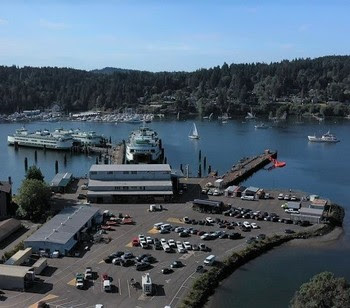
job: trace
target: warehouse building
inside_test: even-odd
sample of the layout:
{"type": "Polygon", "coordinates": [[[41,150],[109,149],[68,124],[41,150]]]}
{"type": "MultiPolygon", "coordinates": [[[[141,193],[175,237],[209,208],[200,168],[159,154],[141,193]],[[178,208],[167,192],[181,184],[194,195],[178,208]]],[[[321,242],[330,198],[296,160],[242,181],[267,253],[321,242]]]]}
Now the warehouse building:
{"type": "Polygon", "coordinates": [[[321,220],[324,212],[322,209],[318,209],[301,207],[299,210],[299,214],[291,214],[292,219],[295,221],[295,220],[308,221],[312,223],[320,223],[321,220]]]}
{"type": "Polygon", "coordinates": [[[98,224],[102,222],[102,216],[98,208],[87,206],[76,206],[72,207],[68,207],[64,209],[45,224],[38,230],[28,238],[24,242],[25,247],[31,247],[34,252],[49,254],[49,255],[56,251],[57,251],[62,255],[67,255],[82,238],[85,232],[94,224],[98,224]]]}
{"type": "Polygon", "coordinates": [[[21,222],[13,218],[8,219],[3,221],[0,221],[0,242],[7,238],[8,237],[13,233],[22,227],[21,222]]]}
{"type": "Polygon", "coordinates": [[[89,174],[88,190],[87,197],[89,201],[99,203],[112,203],[142,200],[149,200],[160,197],[168,201],[173,194],[173,184],[170,165],[166,164],[113,164],[111,165],[92,165],[89,174]]]}
{"type": "Polygon", "coordinates": [[[35,276],[33,269],[30,267],[12,265],[8,265],[0,264],[0,289],[15,290],[19,290],[24,291],[30,283],[34,280],[35,276]]]}
{"type": "Polygon", "coordinates": [[[7,265],[20,265],[27,259],[31,256],[32,252],[32,248],[27,248],[23,250],[20,250],[17,252],[4,263],[7,265]]]}

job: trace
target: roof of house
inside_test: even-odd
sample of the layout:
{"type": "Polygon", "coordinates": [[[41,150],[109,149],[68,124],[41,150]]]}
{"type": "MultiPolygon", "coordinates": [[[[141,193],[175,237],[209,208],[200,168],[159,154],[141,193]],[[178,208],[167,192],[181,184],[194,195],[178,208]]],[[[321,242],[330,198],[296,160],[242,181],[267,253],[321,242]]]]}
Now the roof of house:
{"type": "Polygon", "coordinates": [[[7,193],[11,193],[12,185],[8,182],[4,181],[0,181],[0,191],[7,193]]]}
{"type": "Polygon", "coordinates": [[[9,265],[0,264],[0,276],[17,277],[21,278],[25,279],[24,278],[26,275],[32,268],[23,266],[9,265]]]}
{"type": "Polygon", "coordinates": [[[99,165],[93,164],[90,169],[90,172],[105,171],[115,171],[119,172],[128,171],[148,171],[152,172],[156,171],[163,172],[171,172],[171,169],[169,164],[97,164],[99,165]]]}
{"type": "Polygon", "coordinates": [[[328,201],[329,200],[323,199],[314,199],[311,203],[314,205],[320,206],[324,206],[327,205],[328,201]]]}
{"type": "Polygon", "coordinates": [[[24,242],[37,242],[35,241],[50,242],[64,244],[68,242],[85,224],[99,212],[99,208],[83,205],[85,206],[76,206],[68,207],[64,209],[50,220],[44,224],[44,225],[28,238],[24,242]]]}
{"type": "Polygon", "coordinates": [[[68,185],[72,178],[72,173],[57,173],[51,182],[51,187],[65,187],[68,185]]]}

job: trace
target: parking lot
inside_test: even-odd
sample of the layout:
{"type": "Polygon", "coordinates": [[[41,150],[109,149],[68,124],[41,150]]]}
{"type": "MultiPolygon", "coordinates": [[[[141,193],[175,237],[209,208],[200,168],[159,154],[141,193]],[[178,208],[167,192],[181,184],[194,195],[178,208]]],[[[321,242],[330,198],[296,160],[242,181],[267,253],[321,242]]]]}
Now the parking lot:
{"type": "MultiPolygon", "coordinates": [[[[191,285],[194,279],[200,275],[196,270],[199,265],[203,265],[205,258],[212,254],[216,256],[217,261],[223,260],[226,255],[239,250],[250,242],[259,240],[261,234],[268,236],[275,234],[284,234],[286,229],[293,231],[313,227],[307,227],[275,221],[256,220],[249,218],[226,216],[222,214],[209,214],[193,211],[191,203],[179,203],[175,204],[163,204],[163,211],[149,212],[149,204],[142,204],[94,205],[117,215],[121,213],[130,215],[136,223],[132,225],[117,225],[104,236],[112,238],[109,243],[95,243],[80,257],[66,257],[48,260],[49,267],[46,272],[46,276],[37,276],[42,280],[34,285],[32,289],[25,293],[21,293],[13,291],[4,291],[4,300],[0,303],[0,307],[28,307],[43,299],[52,307],[93,307],[97,304],[102,304],[106,307],[163,307],[167,305],[175,308],[191,285]],[[163,249],[155,250],[153,244],[147,249],[132,246],[132,240],[140,236],[162,239],[187,242],[191,245],[198,245],[203,242],[211,251],[189,250],[185,252],[179,252],[177,247],[167,254],[163,249]],[[125,266],[105,262],[105,258],[118,251],[131,253],[136,257],[143,254],[150,254],[157,260],[151,263],[150,267],[137,272],[135,265],[125,266]],[[171,224],[172,228],[179,227],[188,228],[189,237],[181,237],[174,231],[162,234],[153,225],[160,222],[171,224]],[[75,277],[77,273],[84,273],[86,266],[92,267],[93,279],[88,280],[85,288],[81,290],[75,287],[75,277]],[[150,296],[143,295],[141,284],[141,276],[146,273],[150,273],[155,292],[150,296]],[[103,290],[103,277],[105,273],[111,278],[112,290],[108,293],[103,290]],[[175,261],[180,261],[184,265],[173,269],[173,273],[163,274],[161,269],[168,268],[175,261]],[[236,223],[242,224],[246,221],[257,224],[258,228],[248,228],[244,231],[236,223]],[[227,234],[239,233],[243,236],[238,239],[233,239],[222,237],[223,231],[227,234]],[[198,221],[205,221],[208,216],[215,221],[210,224],[199,224],[198,221]],[[195,220],[195,224],[184,222],[184,217],[195,220]],[[206,232],[210,237],[206,240],[200,237],[206,232]],[[202,230],[201,235],[191,233],[191,231],[197,233],[202,230]]],[[[281,218],[290,218],[281,207],[282,201],[277,199],[279,192],[270,192],[273,199],[253,201],[246,201],[239,198],[223,197],[210,197],[214,200],[220,200],[230,204],[242,212],[255,211],[274,213],[281,218]]]]}

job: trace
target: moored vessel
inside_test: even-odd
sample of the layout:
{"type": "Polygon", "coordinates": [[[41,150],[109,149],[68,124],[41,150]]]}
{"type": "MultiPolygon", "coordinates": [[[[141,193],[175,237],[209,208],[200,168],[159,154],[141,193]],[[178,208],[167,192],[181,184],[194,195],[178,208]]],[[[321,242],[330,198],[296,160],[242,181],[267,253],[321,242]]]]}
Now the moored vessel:
{"type": "Polygon", "coordinates": [[[334,135],[329,132],[331,131],[328,131],[328,132],[324,134],[320,137],[317,137],[315,134],[313,135],[308,136],[308,140],[311,142],[329,143],[336,143],[341,141],[334,135]]]}

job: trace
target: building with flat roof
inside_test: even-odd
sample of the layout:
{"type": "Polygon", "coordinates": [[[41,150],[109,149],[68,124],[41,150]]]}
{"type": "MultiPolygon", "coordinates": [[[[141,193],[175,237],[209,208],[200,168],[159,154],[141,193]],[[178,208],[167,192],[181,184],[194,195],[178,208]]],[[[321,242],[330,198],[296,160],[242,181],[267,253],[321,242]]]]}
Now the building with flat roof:
{"type": "Polygon", "coordinates": [[[67,255],[71,251],[81,238],[82,231],[87,229],[85,228],[90,228],[93,224],[102,222],[102,216],[98,208],[84,205],[85,206],[78,206],[68,207],[64,209],[47,222],[39,229],[24,241],[25,247],[31,247],[35,253],[36,252],[44,251],[49,254],[55,251],[59,251],[63,255],[67,255]]]}
{"type": "Polygon", "coordinates": [[[161,197],[165,200],[169,199],[173,194],[173,184],[170,165],[166,164],[113,164],[109,165],[92,165],[89,172],[89,177],[87,197],[89,201],[100,203],[113,203],[143,200],[150,200],[156,197],[161,197]]]}
{"type": "Polygon", "coordinates": [[[12,256],[4,263],[7,265],[20,265],[27,259],[31,256],[32,252],[32,248],[29,247],[23,250],[20,250],[17,252],[12,256]]]}
{"type": "Polygon", "coordinates": [[[32,268],[23,266],[9,265],[0,264],[0,289],[6,289],[11,290],[15,289],[20,290],[25,290],[26,286],[30,282],[34,279],[34,273],[32,268]]]}
{"type": "Polygon", "coordinates": [[[72,173],[57,173],[53,179],[50,184],[51,190],[55,192],[65,192],[68,185],[72,182],[73,178],[73,177],[72,173]]]}
{"type": "Polygon", "coordinates": [[[323,209],[319,209],[302,207],[299,210],[299,214],[290,214],[294,221],[295,220],[308,221],[312,223],[318,223],[320,222],[324,211],[323,209]]]}

